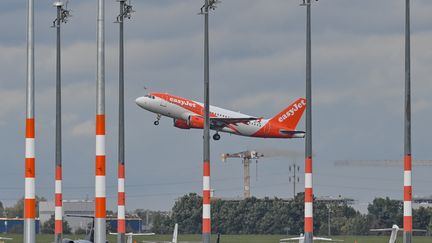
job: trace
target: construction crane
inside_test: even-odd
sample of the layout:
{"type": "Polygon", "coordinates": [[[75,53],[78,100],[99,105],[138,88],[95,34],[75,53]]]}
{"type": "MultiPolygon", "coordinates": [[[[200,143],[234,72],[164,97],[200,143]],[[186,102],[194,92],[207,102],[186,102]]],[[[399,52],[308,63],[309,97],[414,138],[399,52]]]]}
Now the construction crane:
{"type": "MultiPolygon", "coordinates": [[[[362,166],[368,167],[372,166],[374,167],[381,166],[385,167],[390,166],[398,166],[403,165],[404,161],[400,160],[338,160],[334,162],[335,167],[336,166],[359,166],[364,167],[362,166]]],[[[432,166],[432,160],[414,160],[413,159],[412,164],[416,166],[432,166]]]]}
{"type": "Polygon", "coordinates": [[[244,192],[244,198],[248,198],[251,196],[250,189],[250,164],[252,159],[257,160],[260,158],[264,157],[264,154],[252,150],[248,151],[246,151],[235,153],[230,154],[228,153],[224,154],[223,153],[221,157],[223,162],[226,162],[227,157],[228,158],[241,158],[244,168],[244,188],[243,186],[244,192]]]}

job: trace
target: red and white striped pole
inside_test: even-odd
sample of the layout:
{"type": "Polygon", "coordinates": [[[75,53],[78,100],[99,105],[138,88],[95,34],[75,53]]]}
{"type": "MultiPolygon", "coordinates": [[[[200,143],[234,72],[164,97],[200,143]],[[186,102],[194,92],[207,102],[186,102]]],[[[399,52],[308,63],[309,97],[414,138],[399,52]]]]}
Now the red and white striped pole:
{"type": "Polygon", "coordinates": [[[94,243],[106,243],[106,166],[105,143],[105,56],[104,15],[105,9],[104,4],[105,0],[98,0],[97,32],[97,71],[96,100],[96,140],[95,187],[95,202],[94,243]]]}
{"type": "Polygon", "coordinates": [[[27,77],[26,84],[27,82],[26,93],[26,127],[25,150],[25,184],[24,207],[24,243],[35,243],[36,238],[35,231],[36,202],[35,195],[35,130],[34,107],[34,4],[33,0],[28,0],[27,25],[27,77]]]}
{"type": "Polygon", "coordinates": [[[404,109],[405,113],[404,126],[404,191],[404,226],[403,243],[412,243],[412,165],[411,142],[411,75],[410,40],[410,0],[406,0],[406,15],[405,38],[405,105],[404,109]]]}
{"type": "Polygon", "coordinates": [[[60,165],[56,165],[55,178],[55,231],[54,229],[55,237],[55,242],[61,242],[62,240],[63,228],[63,219],[62,188],[62,166],[60,165]]]}
{"type": "Polygon", "coordinates": [[[210,161],[204,161],[203,180],[203,206],[202,223],[202,227],[203,237],[206,239],[210,240],[211,230],[211,201],[210,180],[210,161]]]}
{"type": "Polygon", "coordinates": [[[313,196],[312,157],[312,101],[311,68],[311,0],[307,0],[303,2],[305,3],[307,10],[306,38],[306,101],[307,105],[306,110],[306,127],[305,150],[305,185],[304,200],[305,204],[304,225],[304,243],[313,243],[313,196]]]}

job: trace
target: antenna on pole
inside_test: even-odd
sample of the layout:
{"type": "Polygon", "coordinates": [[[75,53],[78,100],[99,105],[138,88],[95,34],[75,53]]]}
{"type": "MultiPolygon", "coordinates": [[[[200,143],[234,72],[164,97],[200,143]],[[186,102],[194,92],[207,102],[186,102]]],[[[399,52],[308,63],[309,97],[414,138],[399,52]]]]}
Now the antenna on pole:
{"type": "Polygon", "coordinates": [[[63,240],[63,217],[62,172],[62,141],[61,100],[61,23],[67,23],[68,19],[71,15],[69,10],[67,8],[68,0],[65,5],[60,1],[56,1],[53,5],[57,10],[57,16],[53,23],[53,28],[56,28],[56,117],[55,152],[55,216],[54,243],[61,243],[63,240]]]}

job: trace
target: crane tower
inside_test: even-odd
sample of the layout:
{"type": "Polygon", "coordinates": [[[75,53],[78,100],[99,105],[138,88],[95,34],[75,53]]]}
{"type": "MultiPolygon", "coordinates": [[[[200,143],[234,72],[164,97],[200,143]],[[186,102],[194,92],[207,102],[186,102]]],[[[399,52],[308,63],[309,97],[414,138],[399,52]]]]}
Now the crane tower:
{"type": "Polygon", "coordinates": [[[249,151],[250,150],[236,153],[228,154],[230,153],[222,154],[222,161],[225,162],[227,158],[241,158],[244,168],[244,187],[243,185],[244,193],[244,198],[248,198],[251,196],[250,189],[250,164],[252,159],[256,160],[262,157],[264,157],[264,154],[260,154],[256,151],[251,150],[249,151]]]}

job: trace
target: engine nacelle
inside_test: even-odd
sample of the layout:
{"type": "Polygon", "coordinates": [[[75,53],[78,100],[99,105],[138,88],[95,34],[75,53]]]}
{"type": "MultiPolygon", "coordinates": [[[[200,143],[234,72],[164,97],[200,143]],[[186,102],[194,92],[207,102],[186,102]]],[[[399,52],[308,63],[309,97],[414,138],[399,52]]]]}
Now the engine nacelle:
{"type": "Polygon", "coordinates": [[[204,125],[204,119],[202,117],[198,116],[189,116],[188,124],[190,128],[203,129],[204,125]]]}
{"type": "Polygon", "coordinates": [[[174,127],[176,127],[182,129],[190,129],[190,127],[188,123],[188,121],[181,119],[174,119],[174,127]]]}

